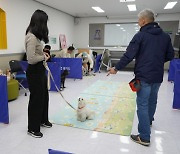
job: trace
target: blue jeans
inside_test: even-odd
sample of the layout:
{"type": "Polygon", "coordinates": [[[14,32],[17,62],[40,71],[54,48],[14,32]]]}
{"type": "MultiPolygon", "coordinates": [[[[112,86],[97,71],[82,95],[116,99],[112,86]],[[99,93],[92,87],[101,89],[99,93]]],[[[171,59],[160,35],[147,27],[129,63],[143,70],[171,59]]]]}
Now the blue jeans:
{"type": "Polygon", "coordinates": [[[138,130],[140,137],[141,138],[145,140],[150,141],[150,136],[151,132],[150,127],[150,122],[153,121],[153,118],[156,110],[157,100],[158,93],[161,83],[155,83],[149,84],[143,81],[141,81],[141,88],[137,93],[137,100],[136,98],[137,106],[137,114],[139,122],[138,126],[138,130]]]}

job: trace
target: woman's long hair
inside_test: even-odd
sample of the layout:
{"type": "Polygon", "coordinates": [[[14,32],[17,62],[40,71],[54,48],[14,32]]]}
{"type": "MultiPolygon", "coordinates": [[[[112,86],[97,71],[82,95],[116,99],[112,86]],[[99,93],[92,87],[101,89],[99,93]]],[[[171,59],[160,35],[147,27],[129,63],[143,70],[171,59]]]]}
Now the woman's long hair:
{"type": "Polygon", "coordinates": [[[31,18],[30,24],[29,25],[26,31],[26,35],[29,32],[33,33],[38,39],[42,41],[42,40],[46,43],[50,42],[49,41],[49,38],[48,37],[49,31],[47,26],[48,16],[44,11],[40,10],[36,10],[33,14],[31,18]]]}

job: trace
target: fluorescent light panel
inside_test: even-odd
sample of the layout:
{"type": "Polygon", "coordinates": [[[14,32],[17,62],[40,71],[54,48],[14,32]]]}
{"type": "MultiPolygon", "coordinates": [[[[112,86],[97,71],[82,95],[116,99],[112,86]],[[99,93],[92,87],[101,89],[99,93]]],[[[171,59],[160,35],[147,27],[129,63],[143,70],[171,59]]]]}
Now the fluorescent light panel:
{"type": "Polygon", "coordinates": [[[177,1],[173,2],[168,2],[164,8],[165,9],[171,9],[176,5],[177,1]]]}
{"type": "Polygon", "coordinates": [[[128,5],[127,4],[129,11],[136,11],[136,5],[132,4],[134,5],[128,5]]]}
{"type": "Polygon", "coordinates": [[[120,2],[134,2],[136,0],[120,0],[120,2]]]}
{"type": "Polygon", "coordinates": [[[103,10],[99,7],[92,7],[92,9],[93,9],[99,13],[103,13],[105,11],[103,10]]]}

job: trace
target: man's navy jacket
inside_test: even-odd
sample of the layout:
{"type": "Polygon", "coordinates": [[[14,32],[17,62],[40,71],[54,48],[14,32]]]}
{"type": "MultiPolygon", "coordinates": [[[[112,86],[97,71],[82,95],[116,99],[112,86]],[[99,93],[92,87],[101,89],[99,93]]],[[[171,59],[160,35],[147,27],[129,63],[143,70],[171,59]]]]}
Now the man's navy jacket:
{"type": "Polygon", "coordinates": [[[151,23],[144,25],[146,26],[141,27],[140,31],[134,36],[129,45],[126,52],[120,60],[116,65],[115,67],[118,71],[122,69],[129,63],[134,59],[135,59],[135,66],[134,71],[136,79],[149,83],[161,83],[163,80],[164,67],[164,63],[173,59],[174,57],[174,52],[171,41],[170,36],[166,33],[159,27],[157,23],[153,22],[151,23]]]}

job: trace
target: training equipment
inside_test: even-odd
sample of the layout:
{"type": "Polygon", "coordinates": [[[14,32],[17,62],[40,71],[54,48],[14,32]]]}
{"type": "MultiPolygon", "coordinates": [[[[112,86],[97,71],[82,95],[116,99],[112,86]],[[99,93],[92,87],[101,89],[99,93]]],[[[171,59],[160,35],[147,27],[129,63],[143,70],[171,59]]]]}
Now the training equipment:
{"type": "Polygon", "coordinates": [[[139,91],[141,86],[140,85],[140,80],[136,79],[134,79],[130,81],[129,84],[132,91],[135,92],[139,91]]]}

